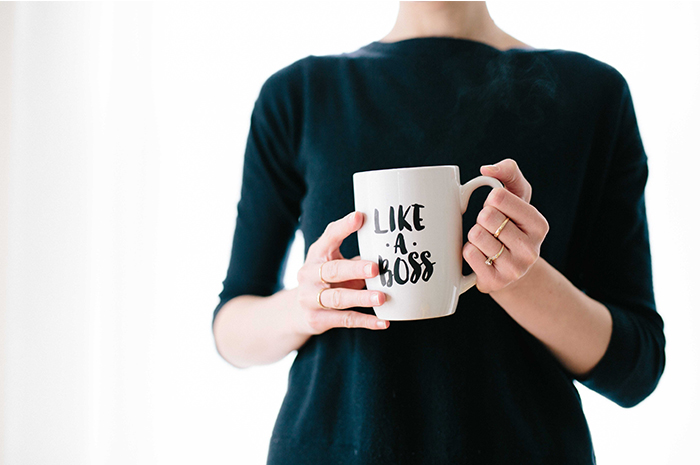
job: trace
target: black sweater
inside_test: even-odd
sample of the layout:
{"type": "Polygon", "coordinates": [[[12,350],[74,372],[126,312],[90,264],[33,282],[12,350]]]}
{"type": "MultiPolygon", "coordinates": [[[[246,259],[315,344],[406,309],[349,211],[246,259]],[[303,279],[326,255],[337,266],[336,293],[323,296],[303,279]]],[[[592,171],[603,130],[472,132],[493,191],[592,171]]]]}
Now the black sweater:
{"type": "MultiPolygon", "coordinates": [[[[470,40],[431,36],[390,43],[373,42],[349,54],[304,57],[274,74],[265,81],[254,106],[245,154],[241,194],[229,268],[214,316],[225,302],[241,294],[268,296],[281,289],[289,246],[297,227],[303,232],[306,251],[328,224],[354,210],[352,174],[357,171],[428,165],[459,165],[463,183],[479,174],[479,167],[509,157],[515,159],[532,187],[532,203],[549,221],[550,229],[540,255],[588,295],[606,305],[613,317],[613,335],[603,359],[582,383],[625,408],[636,405],[653,391],[665,366],[663,323],[655,308],[644,194],[648,170],[628,85],[617,69],[583,54],[561,50],[501,50],[470,40]]],[[[595,463],[591,439],[573,377],[541,342],[517,324],[491,297],[473,288],[461,296],[455,315],[437,319],[392,322],[386,331],[338,328],[310,338],[299,350],[290,372],[288,389],[271,438],[268,464],[539,463],[595,463]]],[[[487,193],[473,199],[463,221],[465,240],[487,193]]],[[[355,233],[340,246],[344,257],[359,255],[355,233]]]]}

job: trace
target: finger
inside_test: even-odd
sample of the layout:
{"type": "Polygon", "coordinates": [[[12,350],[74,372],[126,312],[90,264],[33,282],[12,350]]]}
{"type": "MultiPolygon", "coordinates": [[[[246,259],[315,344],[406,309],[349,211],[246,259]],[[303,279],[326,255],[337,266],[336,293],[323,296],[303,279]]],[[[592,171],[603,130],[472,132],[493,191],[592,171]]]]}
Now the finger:
{"type": "Polygon", "coordinates": [[[481,225],[477,224],[468,233],[469,242],[478,248],[486,258],[492,258],[491,265],[487,265],[485,260],[484,265],[495,268],[496,272],[496,276],[500,284],[509,283],[518,279],[526,272],[530,265],[536,258],[536,254],[530,247],[525,246],[516,250],[510,249],[495,238],[485,229],[481,225]],[[500,251],[503,245],[503,252],[500,251]]]}
{"type": "Polygon", "coordinates": [[[492,263],[492,265],[486,265],[495,267],[497,271],[500,271],[501,264],[509,262],[510,252],[500,241],[492,236],[483,226],[477,224],[468,231],[468,240],[482,252],[486,258],[496,256],[500,251],[501,253],[492,263]],[[501,247],[504,246],[503,252],[501,252],[501,247]]]}
{"type": "Polygon", "coordinates": [[[332,260],[324,262],[320,265],[320,276],[326,283],[336,283],[356,279],[372,278],[379,273],[378,264],[371,261],[363,260],[354,260],[340,259],[338,260],[332,260]]]}
{"type": "Polygon", "coordinates": [[[484,175],[494,177],[500,180],[508,190],[525,201],[529,203],[531,198],[532,188],[525,178],[516,162],[512,159],[508,158],[501,161],[493,165],[485,165],[481,167],[480,172],[484,175]]]}
{"type": "Polygon", "coordinates": [[[492,189],[483,205],[486,206],[492,206],[501,212],[517,225],[519,229],[529,236],[535,235],[535,233],[539,233],[544,219],[537,209],[514,194],[503,188],[492,189]]]}
{"type": "Polygon", "coordinates": [[[359,212],[353,212],[340,219],[329,223],[320,238],[309,248],[313,247],[313,252],[318,256],[325,258],[337,258],[334,254],[340,247],[345,238],[360,228],[364,222],[363,214],[359,212]]]}
{"type": "Polygon", "coordinates": [[[486,282],[494,282],[496,275],[495,267],[486,265],[485,262],[487,257],[473,244],[471,242],[467,242],[463,249],[463,257],[477,276],[477,288],[479,288],[480,292],[485,292],[480,285],[482,285],[486,282]]]}
{"type": "Polygon", "coordinates": [[[382,305],[386,301],[385,293],[378,291],[359,290],[340,288],[326,288],[320,295],[320,300],[323,306],[332,309],[344,309],[354,307],[370,307],[382,305]]]}
{"type": "MultiPolygon", "coordinates": [[[[511,221],[508,221],[499,234],[497,239],[506,245],[506,247],[512,251],[517,248],[528,242],[528,237],[518,226],[511,221]]],[[[477,223],[487,230],[492,236],[503,223],[507,217],[501,211],[487,204],[479,213],[477,217],[477,223]]]]}
{"type": "Polygon", "coordinates": [[[314,311],[314,325],[327,329],[339,327],[350,328],[383,329],[389,328],[389,321],[379,319],[374,315],[361,313],[354,311],[322,310],[314,311]]]}

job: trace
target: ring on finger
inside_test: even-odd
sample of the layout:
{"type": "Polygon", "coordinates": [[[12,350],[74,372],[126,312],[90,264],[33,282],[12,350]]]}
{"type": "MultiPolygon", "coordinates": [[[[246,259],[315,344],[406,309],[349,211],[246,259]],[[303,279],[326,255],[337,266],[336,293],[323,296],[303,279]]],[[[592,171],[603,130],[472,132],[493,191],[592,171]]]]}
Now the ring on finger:
{"type": "Polygon", "coordinates": [[[502,244],[501,248],[498,253],[494,256],[488,258],[485,262],[486,265],[492,265],[495,260],[500,257],[500,256],[503,252],[505,248],[505,246],[506,245],[502,244]]]}
{"type": "MultiPolygon", "coordinates": [[[[320,266],[319,267],[319,276],[321,283],[323,283],[325,285],[330,286],[330,283],[326,282],[323,278],[322,273],[323,265],[327,262],[322,262],[320,266]]],[[[320,293],[319,294],[320,296],[320,293]]]]}
{"type": "Polygon", "coordinates": [[[510,219],[511,218],[507,217],[505,219],[494,233],[493,236],[494,238],[498,238],[498,237],[510,219]]]}
{"type": "Polygon", "coordinates": [[[321,296],[322,292],[330,288],[321,288],[318,293],[317,296],[317,302],[320,307],[324,309],[329,309],[331,308],[326,306],[322,303],[321,296]]]}

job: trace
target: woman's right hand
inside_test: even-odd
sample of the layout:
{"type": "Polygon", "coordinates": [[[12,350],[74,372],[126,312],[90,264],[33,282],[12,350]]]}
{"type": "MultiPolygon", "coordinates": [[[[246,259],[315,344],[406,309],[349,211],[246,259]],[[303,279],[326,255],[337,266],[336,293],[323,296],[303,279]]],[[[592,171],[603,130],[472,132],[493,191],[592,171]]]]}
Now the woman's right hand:
{"type": "Polygon", "coordinates": [[[382,305],[387,298],[383,292],[366,290],[364,279],[377,276],[379,271],[377,262],[360,260],[359,256],[352,259],[344,259],[339,249],[344,239],[362,226],[364,219],[360,212],[353,212],[342,219],[329,223],[322,235],[309,247],[305,263],[298,272],[297,305],[297,317],[302,332],[312,335],[320,334],[334,327],[377,329],[386,329],[390,322],[378,318],[374,315],[344,309],[355,307],[374,307],[382,305]],[[321,302],[327,309],[320,306],[317,300],[320,289],[325,289],[320,296],[321,302]],[[322,283],[319,268],[323,279],[327,284],[322,283]]]}

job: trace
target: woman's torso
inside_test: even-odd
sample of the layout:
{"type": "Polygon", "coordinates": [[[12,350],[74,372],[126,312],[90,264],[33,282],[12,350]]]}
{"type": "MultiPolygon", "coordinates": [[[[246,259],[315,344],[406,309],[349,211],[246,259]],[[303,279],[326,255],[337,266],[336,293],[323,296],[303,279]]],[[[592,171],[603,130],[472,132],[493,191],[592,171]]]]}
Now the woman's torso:
{"type": "MultiPolygon", "coordinates": [[[[550,232],[542,247],[541,256],[574,281],[582,248],[598,204],[607,137],[607,115],[604,110],[612,76],[608,66],[579,53],[553,50],[499,50],[478,42],[447,38],[421,38],[391,44],[375,42],[349,54],[303,58],[276,75],[278,79],[293,79],[300,96],[295,145],[298,149],[295,164],[305,184],[299,219],[307,250],[329,223],[353,210],[352,173],[365,170],[428,165],[459,165],[463,183],[479,174],[479,166],[513,157],[533,188],[532,202],[550,222],[550,232]]],[[[387,331],[337,328],[312,338],[299,350],[290,372],[288,389],[271,438],[269,463],[594,463],[590,435],[573,380],[545,347],[512,319],[497,303],[474,288],[461,296],[455,315],[432,320],[393,322],[387,331]]],[[[463,221],[464,240],[488,192],[477,192],[463,221]]],[[[354,233],[342,244],[341,251],[346,258],[359,254],[354,233]]]]}

